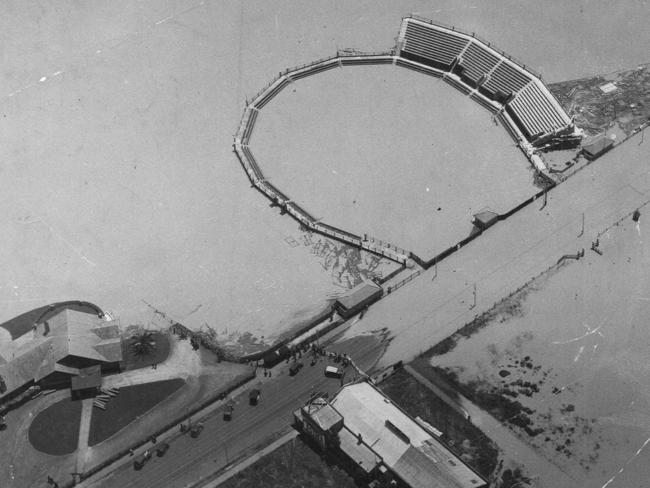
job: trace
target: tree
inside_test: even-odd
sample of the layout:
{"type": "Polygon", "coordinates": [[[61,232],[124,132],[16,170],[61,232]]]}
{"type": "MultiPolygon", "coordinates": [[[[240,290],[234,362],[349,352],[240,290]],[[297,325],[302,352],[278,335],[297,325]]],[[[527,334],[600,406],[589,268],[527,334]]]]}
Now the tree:
{"type": "Polygon", "coordinates": [[[153,355],[156,350],[157,346],[156,342],[153,337],[153,331],[143,330],[132,335],[130,339],[129,347],[133,354],[139,359],[141,359],[153,355]]]}

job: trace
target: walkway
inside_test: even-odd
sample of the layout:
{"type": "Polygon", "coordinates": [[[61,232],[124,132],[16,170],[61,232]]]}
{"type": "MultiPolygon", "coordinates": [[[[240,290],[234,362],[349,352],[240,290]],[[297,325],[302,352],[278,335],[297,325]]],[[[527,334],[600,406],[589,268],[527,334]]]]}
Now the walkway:
{"type": "Polygon", "coordinates": [[[462,414],[497,444],[507,457],[524,466],[527,473],[535,477],[541,473],[544,473],[554,480],[564,480],[564,486],[571,486],[576,483],[570,476],[549,461],[516,436],[513,432],[496,419],[460,394],[456,392],[457,400],[452,399],[444,390],[450,386],[444,385],[438,386],[408,365],[404,369],[419,382],[430,390],[450,406],[462,414]]]}
{"type": "Polygon", "coordinates": [[[84,471],[89,452],[88,443],[93,405],[93,398],[88,398],[83,400],[82,401],[82,407],[79,431],[76,467],[76,472],[80,473],[84,471]]]}

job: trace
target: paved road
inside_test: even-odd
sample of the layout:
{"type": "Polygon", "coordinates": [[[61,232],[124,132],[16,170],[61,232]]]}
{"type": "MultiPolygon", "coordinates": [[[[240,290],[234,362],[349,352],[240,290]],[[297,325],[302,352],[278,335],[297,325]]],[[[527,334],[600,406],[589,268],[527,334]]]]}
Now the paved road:
{"type": "MultiPolygon", "coordinates": [[[[348,330],[348,335],[383,329],[390,331],[392,340],[379,365],[385,366],[400,360],[408,361],[447,337],[500,300],[555,263],[563,254],[574,254],[580,249],[590,252],[589,248],[596,235],[621,218],[650,201],[650,141],[641,142],[641,135],[637,135],[585,168],[551,191],[548,196],[548,204],[540,211],[542,201],[534,202],[507,220],[497,223],[478,238],[417,278],[371,307],[363,319],[348,330]],[[475,308],[473,293],[474,283],[477,291],[475,308]],[[584,232],[580,232],[584,213],[584,232]]],[[[641,228],[650,215],[642,209],[641,228]]]]}
{"type": "MultiPolygon", "coordinates": [[[[166,487],[173,488],[200,486],[214,473],[227,465],[239,456],[289,426],[292,421],[292,412],[303,404],[314,390],[334,393],[340,386],[340,381],[324,377],[323,370],[328,361],[324,358],[316,366],[311,367],[308,360],[303,361],[306,365],[294,378],[287,374],[288,366],[284,363],[273,369],[273,379],[259,385],[263,395],[260,404],[254,407],[248,405],[248,399],[245,394],[234,399],[236,404],[232,422],[222,420],[222,409],[218,409],[204,421],[205,428],[198,439],[191,439],[188,434],[172,440],[170,449],[162,460],[155,457],[141,470],[136,472],[130,463],[121,466],[103,479],[83,484],[89,487],[144,488],[153,487],[162,488],[166,487]]],[[[364,369],[371,367],[381,353],[381,348],[376,340],[358,340],[336,345],[335,351],[350,353],[358,365],[364,369]]],[[[354,370],[348,368],[349,375],[355,375],[354,370]]]]}

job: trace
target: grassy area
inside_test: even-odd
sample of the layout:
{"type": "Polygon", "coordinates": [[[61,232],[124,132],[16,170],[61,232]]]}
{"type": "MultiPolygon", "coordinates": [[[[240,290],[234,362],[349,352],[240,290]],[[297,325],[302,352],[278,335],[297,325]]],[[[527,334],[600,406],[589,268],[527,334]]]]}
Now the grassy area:
{"type": "Polygon", "coordinates": [[[89,445],[93,446],[107,439],[158,404],[185,384],[184,380],[180,379],[168,380],[121,388],[119,394],[108,402],[105,410],[93,409],[89,435],[89,445]]]}
{"type": "Polygon", "coordinates": [[[397,404],[413,417],[418,416],[443,432],[443,441],[464,461],[485,478],[489,479],[498,464],[498,448],[484,433],[419,382],[405,370],[401,370],[380,384],[380,389],[397,404]]]}
{"type": "Polygon", "coordinates": [[[135,350],[131,347],[131,340],[125,338],[122,342],[122,351],[123,359],[120,364],[122,371],[125,371],[147,367],[160,363],[166,360],[169,355],[171,347],[169,338],[163,333],[156,331],[151,333],[151,340],[156,344],[151,349],[150,353],[143,355],[138,355],[135,350]]]}
{"type": "Polygon", "coordinates": [[[81,415],[81,402],[65,399],[50,406],[38,414],[29,427],[29,441],[35,449],[50,455],[65,455],[74,452],[77,448],[81,415]]]}
{"type": "Polygon", "coordinates": [[[37,308],[24,313],[11,319],[1,324],[0,326],[6,329],[12,335],[12,341],[30,331],[35,323],[44,321],[62,310],[67,309],[88,313],[96,316],[100,310],[97,306],[88,302],[76,301],[68,301],[66,302],[59,302],[37,308]]]}
{"type": "Polygon", "coordinates": [[[309,447],[302,439],[298,437],[258,461],[251,466],[234,476],[220,486],[224,488],[246,488],[254,486],[269,488],[320,488],[325,487],[348,488],[357,488],[355,482],[347,473],[337,466],[328,464],[321,456],[309,447]]]}

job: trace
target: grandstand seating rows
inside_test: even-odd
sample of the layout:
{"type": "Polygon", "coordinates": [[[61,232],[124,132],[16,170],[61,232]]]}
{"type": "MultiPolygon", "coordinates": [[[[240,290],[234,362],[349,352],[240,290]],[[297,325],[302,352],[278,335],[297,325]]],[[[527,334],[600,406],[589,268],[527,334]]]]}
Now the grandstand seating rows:
{"type": "Polygon", "coordinates": [[[482,77],[490,72],[499,63],[500,58],[490,52],[475,42],[471,42],[470,44],[462,55],[460,64],[463,69],[463,75],[476,84],[477,84],[482,77]]]}
{"type": "Polygon", "coordinates": [[[559,129],[567,125],[567,121],[562,116],[562,114],[546,96],[537,84],[534,82],[529,84],[514,98],[510,104],[512,109],[523,125],[526,131],[531,136],[537,134],[559,129]]]}
{"type": "Polygon", "coordinates": [[[468,44],[468,40],[453,33],[431,28],[414,22],[409,22],[405,31],[405,41],[402,51],[416,55],[443,65],[450,66],[461,53],[468,44]]]}
{"type": "Polygon", "coordinates": [[[481,86],[494,94],[501,93],[507,96],[520,90],[530,82],[531,78],[519,70],[513,65],[506,60],[502,60],[489,76],[487,81],[481,86]]]}
{"type": "Polygon", "coordinates": [[[472,97],[493,113],[496,109],[485,99],[473,92],[473,87],[479,87],[480,94],[500,104],[504,104],[522,130],[533,140],[556,131],[570,126],[571,120],[538,78],[505,56],[474,37],[445,27],[427,23],[411,18],[405,18],[400,33],[399,43],[401,47],[400,56],[394,64],[436,76],[440,76],[441,72],[425,67],[426,63],[461,75],[459,80],[449,75],[444,76],[444,80],[466,94],[472,93],[472,97]]]}

